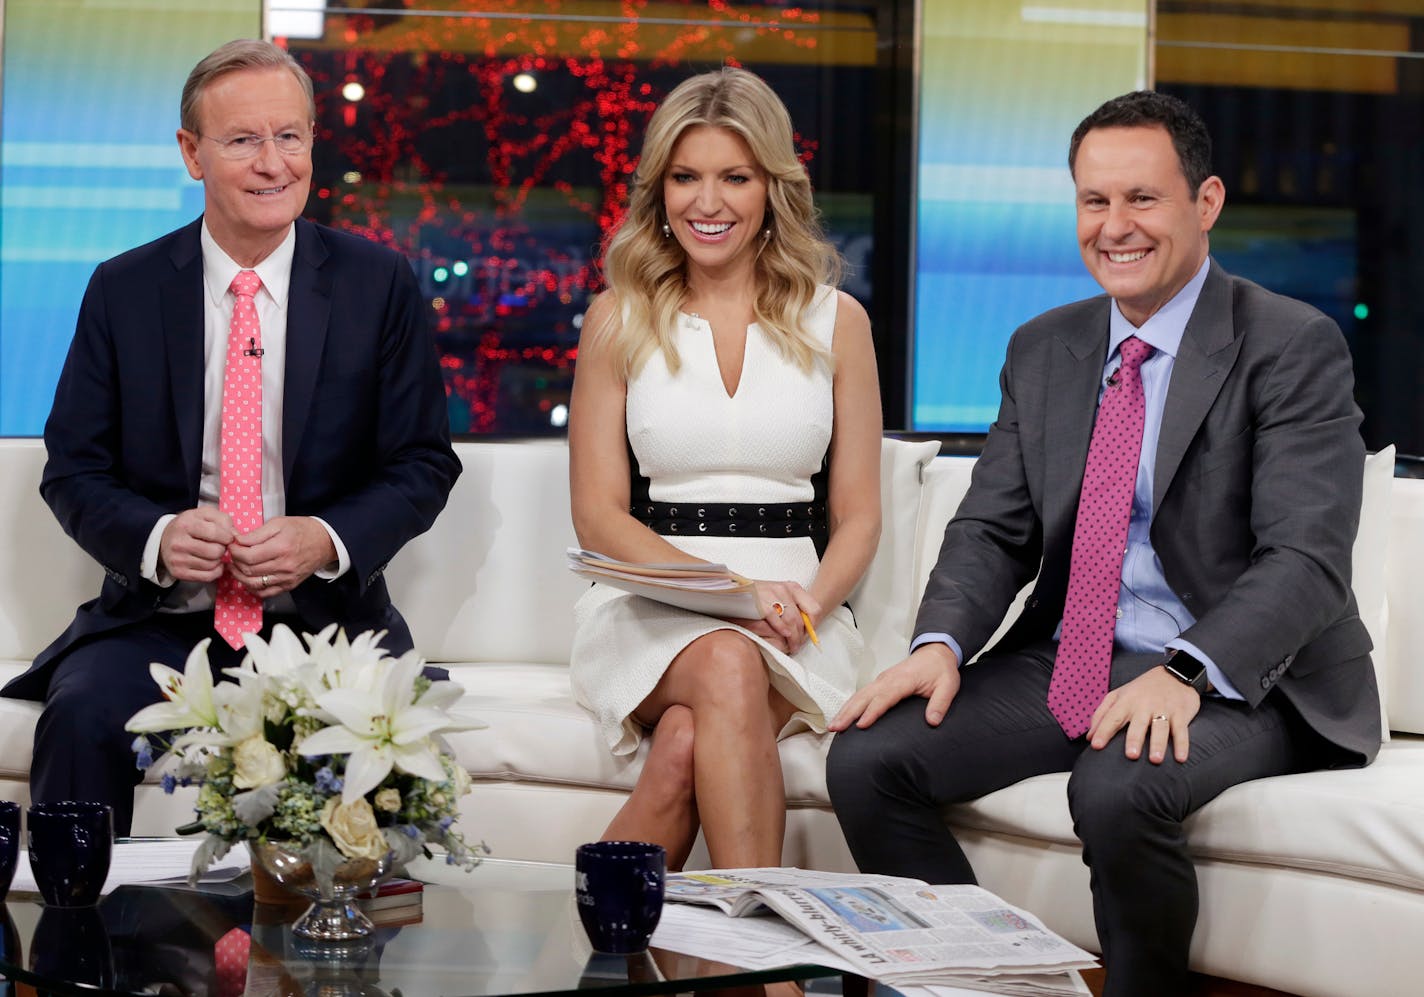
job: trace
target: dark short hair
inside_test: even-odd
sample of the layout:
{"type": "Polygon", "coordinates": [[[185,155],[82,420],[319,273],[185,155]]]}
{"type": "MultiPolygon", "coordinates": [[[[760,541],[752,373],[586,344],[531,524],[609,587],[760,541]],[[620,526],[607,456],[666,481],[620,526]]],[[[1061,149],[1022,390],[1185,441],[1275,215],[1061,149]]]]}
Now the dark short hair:
{"type": "Polygon", "coordinates": [[[1192,108],[1180,99],[1153,91],[1135,91],[1108,100],[1085,118],[1076,128],[1071,138],[1068,156],[1070,173],[1074,170],[1079,147],[1086,134],[1094,129],[1118,127],[1160,127],[1166,130],[1176,151],[1180,167],[1194,198],[1201,185],[1213,172],[1211,163],[1212,149],[1211,138],[1204,122],[1192,108]]]}
{"type": "Polygon", "coordinates": [[[314,87],[309,75],[287,51],[265,40],[249,39],[237,39],[224,44],[202,59],[191,71],[183,88],[180,105],[180,124],[183,129],[196,134],[200,132],[197,111],[198,101],[208,86],[223,75],[240,70],[280,68],[290,71],[301,87],[307,103],[309,119],[315,121],[314,87]]]}

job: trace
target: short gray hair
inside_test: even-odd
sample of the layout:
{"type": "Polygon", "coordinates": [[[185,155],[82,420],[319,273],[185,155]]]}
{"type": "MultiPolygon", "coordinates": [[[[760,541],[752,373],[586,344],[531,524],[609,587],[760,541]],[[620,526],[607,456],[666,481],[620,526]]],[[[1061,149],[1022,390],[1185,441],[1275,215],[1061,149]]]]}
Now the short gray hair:
{"type": "Polygon", "coordinates": [[[182,129],[198,134],[197,105],[204,90],[218,78],[229,73],[249,69],[282,68],[289,70],[298,81],[307,99],[309,120],[315,121],[314,87],[311,78],[296,60],[285,50],[267,41],[255,39],[237,39],[224,44],[202,59],[191,71],[183,88],[180,109],[180,122],[182,129]]]}

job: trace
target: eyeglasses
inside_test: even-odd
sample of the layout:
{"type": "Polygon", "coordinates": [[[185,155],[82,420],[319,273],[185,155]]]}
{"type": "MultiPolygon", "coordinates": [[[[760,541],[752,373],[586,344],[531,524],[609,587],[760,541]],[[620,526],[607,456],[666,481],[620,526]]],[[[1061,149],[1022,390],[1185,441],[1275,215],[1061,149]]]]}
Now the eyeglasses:
{"type": "Polygon", "coordinates": [[[207,139],[217,145],[219,154],[223,159],[240,161],[255,158],[260,152],[264,144],[270,141],[283,156],[297,156],[309,151],[312,146],[312,135],[290,130],[281,132],[273,136],[261,136],[253,134],[245,134],[223,139],[202,135],[197,137],[207,139]]]}

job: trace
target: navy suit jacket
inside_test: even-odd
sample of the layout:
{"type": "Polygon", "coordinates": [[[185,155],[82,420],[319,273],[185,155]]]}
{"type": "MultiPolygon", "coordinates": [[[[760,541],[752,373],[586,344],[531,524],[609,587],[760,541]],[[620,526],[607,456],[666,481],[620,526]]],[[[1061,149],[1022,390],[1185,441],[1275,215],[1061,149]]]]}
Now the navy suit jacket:
{"type": "MultiPolygon", "coordinates": [[[[1361,502],[1364,452],[1349,349],[1335,322],[1315,309],[1228,274],[1213,261],[1174,363],[1156,455],[1151,538],[1169,585],[1197,620],[1182,635],[1214,659],[1253,708],[1275,690],[1288,699],[1308,725],[1341,750],[1344,762],[1368,763],[1380,748],[1380,708],[1368,637],[1350,588],[1351,557],[1361,502]]],[[[1101,296],[1050,310],[1015,331],[1001,375],[1002,404],[925,590],[914,633],[954,633],[969,660],[987,643],[1021,587],[1039,575],[1023,613],[996,647],[1009,651],[1051,637],[1063,613],[1076,514],[1108,341],[1110,300],[1101,296]]]]}
{"type": "MultiPolygon", "coordinates": [[[[311,577],[290,593],[304,623],[315,629],[336,622],[353,632],[388,629],[387,646],[397,651],[410,647],[410,632],[389,599],[382,573],[393,554],[432,524],[461,469],[450,445],[446,397],[414,273],[402,255],[362,239],[298,219],[288,304],[282,442],[287,515],[322,517],[340,536],[350,555],[351,569],[333,582],[311,577]]],[[[77,641],[146,618],[156,611],[166,591],[140,577],[140,559],[157,518],[198,505],[204,399],[204,310],[199,221],[101,264],[90,280],[44,434],[48,458],[39,488],[64,530],[103,567],[106,577],[98,597],[81,606],[69,628],[2,692],[9,697],[43,699],[54,664],[77,641]]]]}

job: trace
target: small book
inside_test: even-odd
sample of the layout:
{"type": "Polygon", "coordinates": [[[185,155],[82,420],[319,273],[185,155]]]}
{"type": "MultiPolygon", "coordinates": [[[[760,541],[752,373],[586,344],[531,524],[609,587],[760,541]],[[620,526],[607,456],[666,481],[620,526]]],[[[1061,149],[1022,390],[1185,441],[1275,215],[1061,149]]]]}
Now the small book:
{"type": "Polygon", "coordinates": [[[756,619],[762,615],[758,604],[754,582],[732,571],[722,564],[656,564],[621,561],[596,552],[570,547],[567,551],[569,569],[582,577],[670,605],[711,616],[736,619],[756,619]]]}
{"type": "Polygon", "coordinates": [[[361,907],[369,916],[372,912],[396,908],[421,907],[423,900],[423,883],[403,878],[393,878],[377,886],[374,890],[362,893],[358,897],[361,907]]]}

